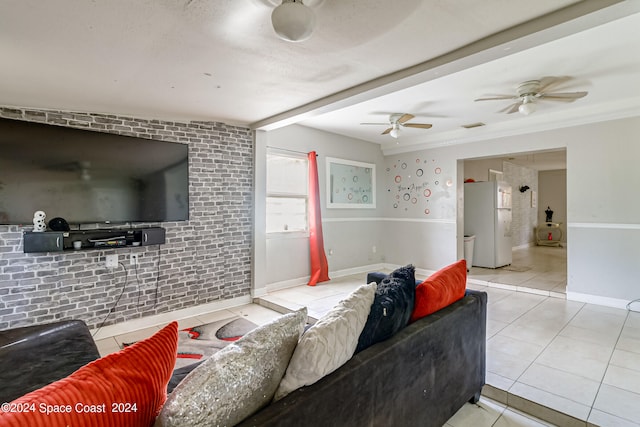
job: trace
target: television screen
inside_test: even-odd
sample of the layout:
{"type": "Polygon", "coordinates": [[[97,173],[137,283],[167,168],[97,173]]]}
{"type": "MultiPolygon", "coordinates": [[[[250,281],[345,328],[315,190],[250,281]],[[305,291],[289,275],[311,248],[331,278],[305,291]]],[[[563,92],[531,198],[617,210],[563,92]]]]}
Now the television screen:
{"type": "Polygon", "coordinates": [[[0,224],[32,224],[35,211],[41,210],[46,213],[46,221],[57,216],[63,218],[70,224],[178,221],[189,219],[188,188],[188,146],[184,144],[132,137],[16,120],[0,119],[0,224]]]}

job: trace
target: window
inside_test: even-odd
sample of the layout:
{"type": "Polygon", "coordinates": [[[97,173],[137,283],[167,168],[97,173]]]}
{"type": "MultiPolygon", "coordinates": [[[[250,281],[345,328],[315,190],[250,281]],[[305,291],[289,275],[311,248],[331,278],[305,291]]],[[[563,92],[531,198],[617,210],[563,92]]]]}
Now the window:
{"type": "Polygon", "coordinates": [[[306,232],[308,225],[307,217],[308,205],[308,162],[306,156],[279,152],[274,149],[267,152],[267,174],[266,229],[267,233],[277,233],[306,232]]]}

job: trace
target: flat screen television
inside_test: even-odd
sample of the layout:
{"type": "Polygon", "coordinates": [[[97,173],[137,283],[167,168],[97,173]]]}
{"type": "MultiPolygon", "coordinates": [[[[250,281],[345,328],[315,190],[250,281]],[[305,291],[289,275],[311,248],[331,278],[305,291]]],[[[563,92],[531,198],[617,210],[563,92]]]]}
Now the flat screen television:
{"type": "Polygon", "coordinates": [[[0,224],[32,224],[35,210],[45,211],[47,222],[54,217],[64,218],[69,224],[183,221],[189,219],[188,168],[188,145],[17,120],[0,119],[0,224]]]}

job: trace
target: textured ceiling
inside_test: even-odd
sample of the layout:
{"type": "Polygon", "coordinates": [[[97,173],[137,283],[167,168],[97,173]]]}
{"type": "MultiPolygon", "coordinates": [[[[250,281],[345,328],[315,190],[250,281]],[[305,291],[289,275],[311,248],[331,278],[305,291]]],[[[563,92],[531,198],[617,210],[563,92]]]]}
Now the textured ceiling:
{"type": "Polygon", "coordinates": [[[216,120],[240,124],[250,124],[393,72],[428,60],[500,31],[576,2],[572,0],[507,1],[501,0],[460,0],[454,1],[386,0],[316,1],[317,27],[311,39],[303,43],[288,43],[277,38],[269,22],[274,2],[267,0],[111,0],[77,1],[5,0],[0,3],[0,52],[4,65],[0,69],[0,103],[19,106],[68,109],[183,120],[216,120]]]}
{"type": "Polygon", "coordinates": [[[550,122],[563,120],[569,105],[545,105],[525,123],[521,115],[495,115],[505,105],[499,102],[473,103],[474,98],[489,93],[508,93],[521,81],[548,75],[570,75],[574,78],[564,90],[588,90],[590,94],[569,107],[584,108],[580,114],[623,108],[625,103],[637,106],[640,45],[637,36],[639,4],[637,0],[455,0],[339,0],[306,0],[317,14],[317,26],[311,39],[302,43],[287,43],[276,37],[270,24],[270,14],[278,0],[109,0],[79,1],[4,0],[0,4],[0,105],[96,112],[173,120],[212,120],[270,130],[293,122],[381,144],[387,150],[397,142],[379,136],[383,128],[360,126],[360,122],[385,121],[388,113],[409,112],[434,125],[431,130],[409,130],[402,135],[403,147],[467,140],[459,125],[480,121],[488,124],[475,133],[509,134],[515,128],[544,128],[550,122]]]}

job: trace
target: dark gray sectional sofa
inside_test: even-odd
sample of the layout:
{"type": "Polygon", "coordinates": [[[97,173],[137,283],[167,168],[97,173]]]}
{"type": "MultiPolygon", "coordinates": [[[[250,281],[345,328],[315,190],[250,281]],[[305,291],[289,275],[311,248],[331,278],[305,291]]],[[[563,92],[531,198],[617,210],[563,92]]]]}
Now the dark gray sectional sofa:
{"type": "MultiPolygon", "coordinates": [[[[296,390],[277,402],[270,404],[238,425],[245,427],[286,426],[324,427],[331,426],[378,426],[382,427],[399,426],[441,427],[454,413],[468,401],[478,401],[485,380],[486,318],[487,293],[467,290],[464,298],[407,326],[390,338],[373,345],[354,355],[346,364],[312,385],[296,390]]],[[[2,401],[9,401],[67,375],[100,356],[85,324],[77,321],[0,331],[0,364],[3,368],[0,378],[2,386],[2,401]]]]}
{"type": "Polygon", "coordinates": [[[486,327],[487,293],[467,290],[464,298],[408,326],[389,339],[374,345],[358,353],[343,366],[314,384],[297,390],[253,415],[238,425],[243,427],[288,426],[322,427],[333,426],[378,426],[382,427],[399,426],[440,427],[468,401],[477,401],[485,381],[486,327]]]}

